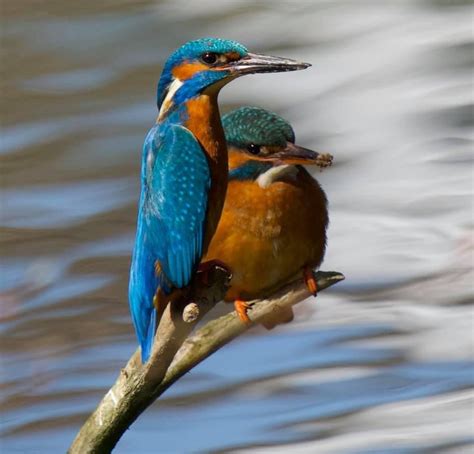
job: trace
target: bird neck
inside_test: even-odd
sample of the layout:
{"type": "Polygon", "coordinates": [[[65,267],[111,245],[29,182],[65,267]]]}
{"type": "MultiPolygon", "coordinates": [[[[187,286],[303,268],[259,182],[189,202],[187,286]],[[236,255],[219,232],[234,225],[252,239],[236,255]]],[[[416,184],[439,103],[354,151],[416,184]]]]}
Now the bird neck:
{"type": "Polygon", "coordinates": [[[216,100],[220,89],[232,79],[223,72],[219,71],[209,72],[211,71],[201,71],[185,79],[181,79],[177,77],[171,78],[164,78],[170,81],[166,87],[162,87],[161,78],[158,90],[158,101],[159,113],[158,120],[161,121],[172,114],[188,101],[197,98],[205,94],[213,95],[216,100]]]}
{"type": "Polygon", "coordinates": [[[211,161],[221,161],[225,160],[225,166],[227,169],[227,148],[224,133],[222,128],[217,100],[217,94],[211,93],[203,93],[198,96],[192,98],[185,102],[186,112],[186,120],[183,125],[189,129],[200,143],[206,153],[211,161]]]}
{"type": "Polygon", "coordinates": [[[186,109],[186,119],[184,126],[189,129],[199,142],[207,156],[211,177],[211,186],[208,195],[208,207],[206,233],[203,245],[203,250],[206,251],[209,243],[217,227],[224,204],[225,196],[227,188],[228,170],[228,161],[227,146],[220,118],[219,110],[217,102],[217,92],[205,92],[200,95],[189,100],[185,103],[186,109]]]}

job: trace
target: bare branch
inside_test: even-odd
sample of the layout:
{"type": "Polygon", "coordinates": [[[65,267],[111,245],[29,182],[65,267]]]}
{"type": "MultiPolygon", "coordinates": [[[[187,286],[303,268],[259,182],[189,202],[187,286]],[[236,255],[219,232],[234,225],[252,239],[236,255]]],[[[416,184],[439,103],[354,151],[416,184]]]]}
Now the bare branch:
{"type": "MultiPolygon", "coordinates": [[[[110,453],[122,435],[141,413],[169,387],[182,376],[214,352],[247,330],[251,325],[244,325],[234,312],[209,322],[192,336],[190,334],[196,323],[224,296],[229,277],[223,269],[218,267],[210,273],[211,286],[197,286],[193,289],[194,301],[185,307],[167,307],[160,323],[150,359],[145,365],[141,364],[139,350],[134,353],[112,387],[107,393],[80,430],[69,450],[69,454],[110,453]]],[[[250,302],[252,309],[248,312],[253,324],[260,322],[267,317],[287,309],[310,296],[302,280],[298,280],[278,291],[269,299],[250,302]]],[[[315,276],[320,291],[344,279],[341,273],[317,271],[315,276]]]]}
{"type": "Polygon", "coordinates": [[[157,389],[176,353],[197,323],[224,295],[228,284],[229,276],[222,268],[217,267],[209,272],[209,280],[213,286],[196,286],[192,291],[194,301],[199,307],[199,317],[193,322],[184,322],[182,315],[182,307],[168,305],[162,316],[158,329],[150,358],[146,364],[142,365],[139,350],[134,353],[112,387],[103,398],[96,409],[87,420],[76,437],[69,450],[70,453],[78,454],[110,452],[127,429],[136,419],[159,395],[157,389]]]}

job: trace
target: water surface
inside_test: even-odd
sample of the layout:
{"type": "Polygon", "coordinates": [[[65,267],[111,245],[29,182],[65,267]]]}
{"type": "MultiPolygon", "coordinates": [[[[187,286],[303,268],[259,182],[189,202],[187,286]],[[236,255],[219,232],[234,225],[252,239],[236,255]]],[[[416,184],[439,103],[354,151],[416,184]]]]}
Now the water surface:
{"type": "Polygon", "coordinates": [[[237,39],[255,51],[288,56],[314,63],[311,69],[299,73],[262,75],[243,78],[224,88],[220,98],[223,113],[241,104],[259,105],[277,111],[293,124],[299,144],[334,154],[336,164],[327,172],[315,174],[329,195],[331,219],[328,253],[323,268],[345,272],[347,281],[298,306],[296,321],[269,333],[257,327],[210,358],[177,383],[128,430],[114,452],[156,453],[233,452],[281,453],[366,453],[471,452],[473,437],[473,252],[472,5],[466,1],[244,1],[129,1],[71,2],[28,1],[4,3],[2,34],[3,67],[1,165],[2,172],[0,285],[2,290],[1,321],[2,453],[62,453],[136,347],[126,299],[127,275],[135,225],[141,144],[156,115],[155,86],[164,60],[175,47],[189,39],[210,35],[237,39]]]}

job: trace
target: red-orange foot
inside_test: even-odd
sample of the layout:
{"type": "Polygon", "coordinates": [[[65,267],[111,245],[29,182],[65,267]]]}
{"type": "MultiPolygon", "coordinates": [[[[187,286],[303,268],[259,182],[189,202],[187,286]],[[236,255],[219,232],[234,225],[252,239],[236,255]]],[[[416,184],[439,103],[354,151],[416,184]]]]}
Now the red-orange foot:
{"type": "Polygon", "coordinates": [[[229,274],[231,274],[229,269],[227,265],[223,262],[217,259],[213,259],[208,261],[200,263],[197,271],[200,277],[200,281],[205,285],[209,285],[209,277],[210,271],[217,267],[223,268],[229,274]]]}
{"type": "Polygon", "coordinates": [[[251,306],[247,303],[241,300],[235,300],[234,305],[236,311],[241,321],[245,324],[251,324],[251,321],[247,313],[251,306]]]}
{"type": "Polygon", "coordinates": [[[309,267],[305,267],[303,271],[304,280],[307,287],[309,291],[313,296],[317,296],[318,288],[317,283],[314,277],[312,269],[309,267]]]}

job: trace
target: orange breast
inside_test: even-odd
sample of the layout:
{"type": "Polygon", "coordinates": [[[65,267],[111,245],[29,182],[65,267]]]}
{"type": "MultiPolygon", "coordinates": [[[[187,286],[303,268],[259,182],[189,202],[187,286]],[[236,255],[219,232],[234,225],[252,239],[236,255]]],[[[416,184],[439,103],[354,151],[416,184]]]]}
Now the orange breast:
{"type": "Polygon", "coordinates": [[[227,185],[228,173],[228,162],[227,147],[221,123],[217,100],[217,94],[212,93],[210,94],[204,94],[187,102],[188,119],[185,125],[195,136],[205,151],[209,166],[211,175],[211,187],[208,196],[208,208],[206,216],[206,222],[205,235],[203,243],[203,252],[205,253],[212,237],[216,229],[223,209],[227,185]]]}
{"type": "Polygon", "coordinates": [[[299,273],[305,265],[318,266],[321,262],[324,255],[326,240],[326,230],[328,219],[325,195],[318,183],[301,167],[295,179],[290,177],[273,183],[266,188],[262,188],[254,181],[233,181],[229,182],[224,209],[215,235],[212,240],[205,260],[219,259],[229,266],[233,274],[231,287],[226,296],[226,300],[260,298],[268,295],[272,291],[299,273]]]}

